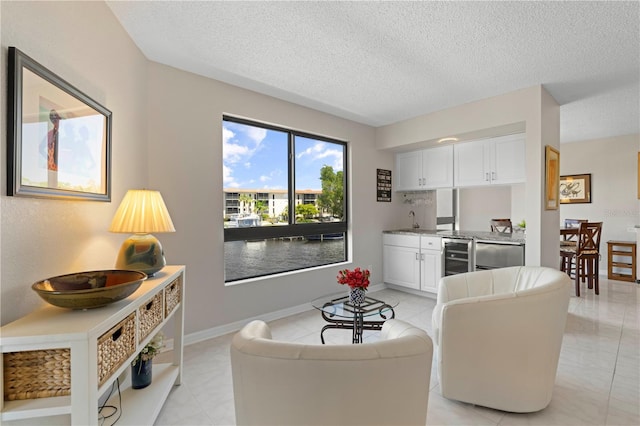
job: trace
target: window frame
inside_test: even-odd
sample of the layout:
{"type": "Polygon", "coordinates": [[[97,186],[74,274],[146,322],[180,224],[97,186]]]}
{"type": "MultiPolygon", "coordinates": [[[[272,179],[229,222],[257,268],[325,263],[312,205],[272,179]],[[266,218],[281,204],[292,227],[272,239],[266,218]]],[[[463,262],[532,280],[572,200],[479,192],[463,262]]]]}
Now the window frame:
{"type": "MultiPolygon", "coordinates": [[[[339,262],[332,262],[327,264],[336,264],[348,261],[349,245],[348,231],[349,215],[349,191],[348,142],[336,139],[251,120],[224,114],[223,119],[223,126],[225,121],[286,133],[288,137],[288,176],[287,181],[288,225],[239,228],[224,228],[224,242],[264,239],[268,239],[293,237],[335,233],[344,233],[344,242],[345,258],[339,262]],[[344,203],[342,220],[338,222],[300,223],[295,223],[295,208],[296,204],[295,181],[295,168],[296,164],[295,151],[295,137],[302,137],[342,145],[343,149],[343,195],[344,203]]],[[[275,273],[248,277],[230,281],[225,280],[226,283],[261,277],[267,277],[289,272],[312,269],[326,264],[283,271],[275,273]]]]}

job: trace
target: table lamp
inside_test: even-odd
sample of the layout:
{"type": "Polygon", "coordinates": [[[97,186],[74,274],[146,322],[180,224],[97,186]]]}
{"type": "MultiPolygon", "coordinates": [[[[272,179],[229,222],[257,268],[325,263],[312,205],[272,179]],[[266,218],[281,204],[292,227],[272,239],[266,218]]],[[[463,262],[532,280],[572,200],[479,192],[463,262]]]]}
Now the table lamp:
{"type": "Polygon", "coordinates": [[[158,239],[150,233],[175,232],[174,226],[160,192],[151,190],[129,190],[126,194],[114,216],[109,231],[119,233],[133,233],[122,245],[116,261],[116,268],[141,271],[151,277],[166,265],[163,249],[158,239]]]}

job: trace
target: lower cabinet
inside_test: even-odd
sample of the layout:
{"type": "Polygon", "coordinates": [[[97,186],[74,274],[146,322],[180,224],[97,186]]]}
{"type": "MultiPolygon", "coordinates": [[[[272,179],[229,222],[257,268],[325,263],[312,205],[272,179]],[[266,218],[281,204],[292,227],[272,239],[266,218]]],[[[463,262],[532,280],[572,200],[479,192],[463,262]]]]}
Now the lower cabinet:
{"type": "MultiPolygon", "coordinates": [[[[436,293],[439,281],[442,275],[442,253],[441,249],[436,250],[426,249],[422,249],[422,263],[421,286],[421,290],[436,293]]],[[[440,238],[437,238],[438,242],[438,246],[441,246],[441,242],[440,238]]],[[[420,237],[424,239],[428,237],[420,237]]],[[[422,247],[424,247],[423,243],[422,247]]]]}
{"type": "Polygon", "coordinates": [[[442,273],[441,237],[397,234],[383,234],[383,278],[385,283],[397,285],[409,288],[433,293],[437,292],[437,286],[442,273]]]}

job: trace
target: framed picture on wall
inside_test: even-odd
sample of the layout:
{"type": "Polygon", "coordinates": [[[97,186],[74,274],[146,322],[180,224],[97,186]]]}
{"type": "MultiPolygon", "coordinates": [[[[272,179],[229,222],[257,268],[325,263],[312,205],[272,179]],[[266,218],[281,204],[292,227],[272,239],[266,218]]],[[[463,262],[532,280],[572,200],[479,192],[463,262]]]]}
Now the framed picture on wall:
{"type": "Polygon", "coordinates": [[[111,112],[16,48],[9,46],[7,152],[7,195],[85,200],[110,201],[111,191],[110,178],[111,156],[111,112]]]}
{"type": "Polygon", "coordinates": [[[557,210],[559,206],[559,151],[549,145],[546,145],[545,150],[545,210],[557,210]]]}
{"type": "Polygon", "coordinates": [[[571,175],[561,176],[559,189],[560,193],[560,203],[563,204],[586,203],[591,203],[591,174],[582,174],[578,175],[571,175]]]}

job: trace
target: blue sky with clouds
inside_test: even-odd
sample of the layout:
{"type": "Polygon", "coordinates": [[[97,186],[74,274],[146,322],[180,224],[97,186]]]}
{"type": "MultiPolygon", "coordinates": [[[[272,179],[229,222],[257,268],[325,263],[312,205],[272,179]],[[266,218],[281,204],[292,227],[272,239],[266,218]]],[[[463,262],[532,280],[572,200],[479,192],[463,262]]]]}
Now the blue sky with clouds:
{"type": "MultiPolygon", "coordinates": [[[[261,189],[287,189],[287,133],[265,129],[228,121],[223,121],[223,164],[224,188],[261,189]]],[[[343,170],[343,145],[337,144],[296,136],[296,189],[300,190],[309,189],[321,190],[320,169],[325,165],[332,166],[335,172],[343,170]]]]}

